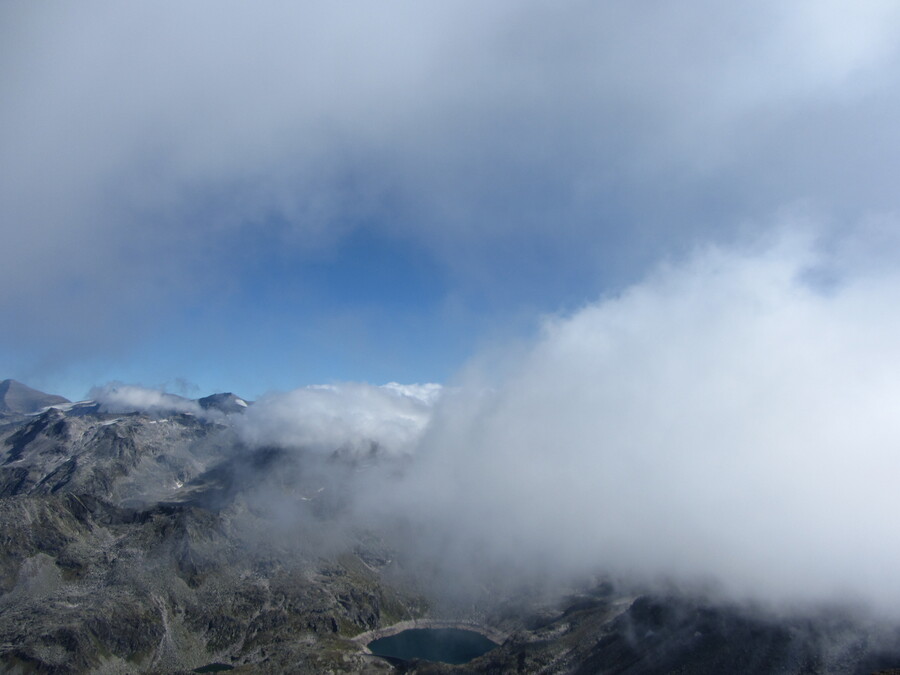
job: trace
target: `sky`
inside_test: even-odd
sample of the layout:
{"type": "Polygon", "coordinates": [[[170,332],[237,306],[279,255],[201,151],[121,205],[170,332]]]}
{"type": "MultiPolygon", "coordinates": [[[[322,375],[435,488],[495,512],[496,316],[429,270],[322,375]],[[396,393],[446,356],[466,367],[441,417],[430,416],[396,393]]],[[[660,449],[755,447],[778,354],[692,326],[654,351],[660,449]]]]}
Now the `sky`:
{"type": "Polygon", "coordinates": [[[549,316],[567,316],[646,281],[666,266],[686,264],[708,246],[749,253],[802,231],[831,262],[820,266],[818,283],[828,287],[843,270],[893,265],[900,162],[900,11],[894,2],[766,1],[745,6],[697,0],[676,3],[501,1],[496,2],[298,3],[277,2],[33,3],[13,0],[0,9],[0,374],[75,399],[112,380],[194,396],[233,390],[248,399],[319,382],[452,382],[478,355],[503,353],[538,337],[549,316]]]}

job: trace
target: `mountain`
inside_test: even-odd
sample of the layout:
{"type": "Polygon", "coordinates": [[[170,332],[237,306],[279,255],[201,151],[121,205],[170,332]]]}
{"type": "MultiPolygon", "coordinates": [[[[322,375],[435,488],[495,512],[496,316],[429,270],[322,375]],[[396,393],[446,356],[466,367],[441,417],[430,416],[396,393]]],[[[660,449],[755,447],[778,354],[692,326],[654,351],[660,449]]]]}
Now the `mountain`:
{"type": "Polygon", "coordinates": [[[377,539],[357,536],[338,549],[330,531],[341,497],[339,484],[325,484],[313,461],[299,465],[296,453],[243,447],[227,424],[188,413],[103,412],[88,408],[77,412],[52,408],[0,429],[0,672],[77,673],[89,672],[180,673],[222,662],[250,672],[390,672],[392,667],[370,656],[350,638],[354,635],[421,614],[425,606],[418,594],[385,582],[380,571],[390,558],[377,539]]]}
{"type": "MultiPolygon", "coordinates": [[[[381,523],[347,524],[352,478],[384,479],[371,465],[342,459],[341,453],[306,452],[303,448],[248,447],[232,426],[242,418],[167,410],[103,412],[95,405],[42,409],[53,398],[14,382],[12,403],[30,411],[0,428],[0,673],[185,673],[232,669],[237,673],[538,673],[556,675],[684,673],[868,673],[900,666],[900,628],[889,624],[874,625],[838,609],[820,614],[771,614],[673,592],[662,596],[600,580],[555,595],[532,588],[509,590],[478,589],[482,596],[454,604],[431,592],[433,576],[388,542],[394,541],[381,523]],[[481,630],[501,645],[463,666],[374,657],[365,646],[371,640],[409,626],[437,626],[451,622],[481,630]]],[[[203,408],[232,413],[244,408],[233,394],[217,394],[197,401],[203,408]]]]}
{"type": "Polygon", "coordinates": [[[7,379],[0,382],[0,413],[27,414],[37,412],[49,406],[67,404],[69,400],[61,396],[47,394],[31,388],[21,383],[11,379],[7,379]]]}

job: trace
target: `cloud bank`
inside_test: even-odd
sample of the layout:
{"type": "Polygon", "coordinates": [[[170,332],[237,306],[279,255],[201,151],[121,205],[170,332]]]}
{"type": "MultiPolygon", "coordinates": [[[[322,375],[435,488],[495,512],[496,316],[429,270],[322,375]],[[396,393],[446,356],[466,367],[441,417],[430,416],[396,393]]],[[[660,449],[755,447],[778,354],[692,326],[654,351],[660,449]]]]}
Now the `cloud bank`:
{"type": "Polygon", "coordinates": [[[685,265],[665,267],[643,282],[567,316],[547,320],[541,339],[523,356],[515,356],[491,391],[481,386],[489,369],[474,366],[473,387],[462,386],[442,399],[401,490],[391,490],[386,509],[410,514],[422,531],[417,543],[451,574],[478,576],[477,568],[525,572],[557,578],[600,571],[646,582],[664,580],[695,588],[712,588],[728,597],[783,604],[862,600],[895,615],[900,594],[895,571],[900,561],[893,514],[900,508],[895,478],[900,468],[900,421],[895,408],[900,396],[900,272],[842,272],[824,289],[813,272],[832,265],[807,238],[799,237],[751,252],[708,247],[685,265]]]}

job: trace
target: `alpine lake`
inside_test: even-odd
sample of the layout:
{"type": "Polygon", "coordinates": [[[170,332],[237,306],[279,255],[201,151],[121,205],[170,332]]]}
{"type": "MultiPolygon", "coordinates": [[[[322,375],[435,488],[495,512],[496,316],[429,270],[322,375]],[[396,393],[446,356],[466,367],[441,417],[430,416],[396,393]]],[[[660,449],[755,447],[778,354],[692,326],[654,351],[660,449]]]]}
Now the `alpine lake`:
{"type": "Polygon", "coordinates": [[[377,639],[369,643],[368,647],[373,654],[389,659],[395,659],[404,661],[421,660],[457,665],[466,663],[493,649],[499,645],[477,632],[458,628],[416,628],[403,631],[394,635],[377,639]]]}

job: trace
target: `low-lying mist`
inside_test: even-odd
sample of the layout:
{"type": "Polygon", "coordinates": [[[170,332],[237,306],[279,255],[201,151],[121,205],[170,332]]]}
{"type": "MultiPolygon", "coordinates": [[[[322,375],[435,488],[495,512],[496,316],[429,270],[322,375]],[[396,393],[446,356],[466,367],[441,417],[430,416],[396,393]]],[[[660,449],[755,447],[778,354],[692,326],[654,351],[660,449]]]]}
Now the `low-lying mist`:
{"type": "MultiPolygon", "coordinates": [[[[345,384],[264,396],[245,413],[227,418],[245,447],[277,446],[300,464],[314,456],[317,470],[341,496],[334,522],[351,528],[378,527],[395,547],[446,587],[483,587],[495,579],[558,582],[602,572],[640,584],[664,583],[775,607],[807,607],[836,602],[861,604],[895,616],[900,605],[900,548],[894,517],[900,510],[900,413],[900,279],[889,264],[870,269],[856,268],[849,247],[822,254],[810,238],[792,237],[748,250],[703,249],[685,263],[663,267],[643,282],[565,316],[549,317],[534,343],[498,359],[496,353],[474,360],[451,387],[345,384]]],[[[306,489],[291,499],[266,490],[266,502],[281,531],[309,515],[317,494],[306,489]]]]}

